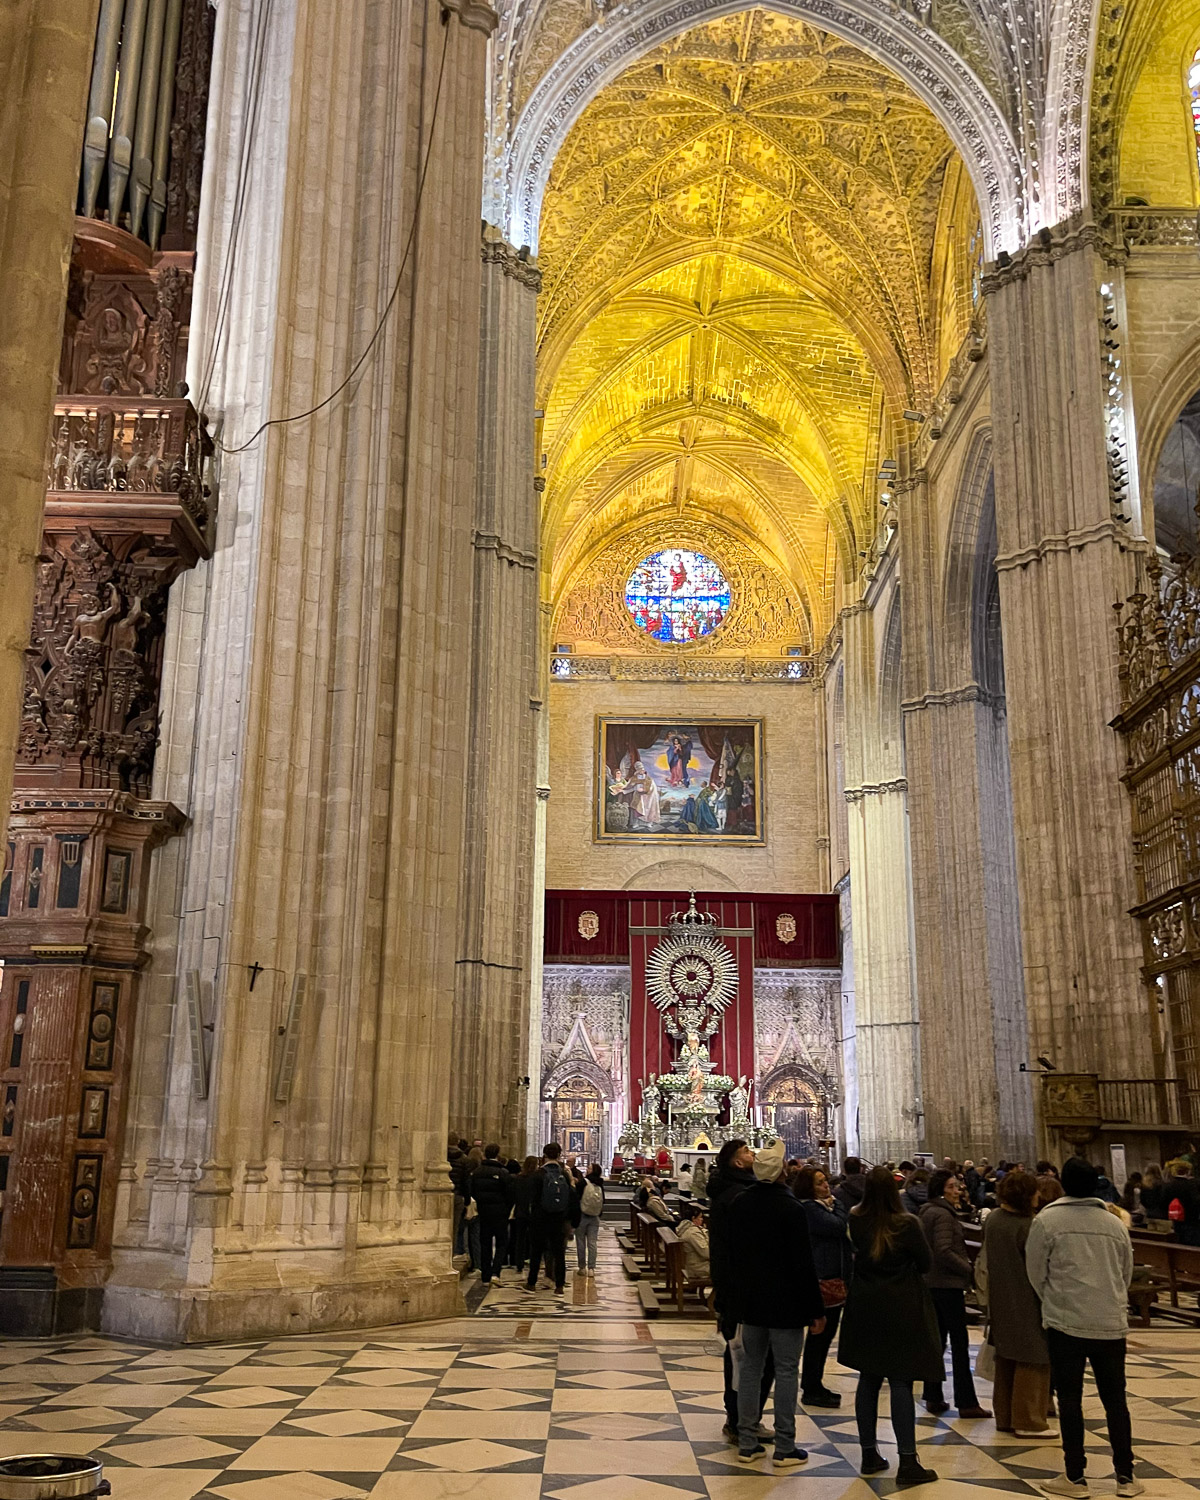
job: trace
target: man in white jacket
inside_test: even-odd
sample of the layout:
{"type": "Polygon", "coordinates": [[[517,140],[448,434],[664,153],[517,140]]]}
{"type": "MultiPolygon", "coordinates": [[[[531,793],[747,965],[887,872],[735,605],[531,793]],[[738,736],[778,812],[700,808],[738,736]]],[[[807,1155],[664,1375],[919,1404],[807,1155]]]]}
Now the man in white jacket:
{"type": "Polygon", "coordinates": [[[1095,1195],[1099,1169],[1078,1156],[1066,1161],[1060,1176],[1065,1195],[1045,1206],[1033,1222],[1026,1246],[1026,1270],[1033,1288],[1040,1298],[1060,1416],[1066,1475],[1040,1485],[1047,1494],[1087,1499],[1082,1401],[1085,1366],[1090,1362],[1105,1413],[1119,1496],[1130,1497],[1143,1493],[1145,1487],[1134,1478],[1131,1424],[1125,1385],[1128,1290],[1134,1264],[1129,1232],[1095,1195]]]}

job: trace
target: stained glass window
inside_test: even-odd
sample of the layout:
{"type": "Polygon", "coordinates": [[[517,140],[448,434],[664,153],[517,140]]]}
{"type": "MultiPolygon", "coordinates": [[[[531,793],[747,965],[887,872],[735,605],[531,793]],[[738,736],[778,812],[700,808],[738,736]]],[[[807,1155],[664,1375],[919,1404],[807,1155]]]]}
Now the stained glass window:
{"type": "Polygon", "coordinates": [[[626,585],[625,603],[636,625],[655,639],[665,643],[678,644],[698,639],[717,629],[725,619],[731,604],[730,587],[718,564],[704,554],[685,549],[667,549],[647,555],[635,568],[626,585]]]}
{"type": "Polygon", "coordinates": [[[1188,70],[1188,83],[1193,131],[1199,159],[1200,157],[1200,51],[1198,49],[1188,70]]]}

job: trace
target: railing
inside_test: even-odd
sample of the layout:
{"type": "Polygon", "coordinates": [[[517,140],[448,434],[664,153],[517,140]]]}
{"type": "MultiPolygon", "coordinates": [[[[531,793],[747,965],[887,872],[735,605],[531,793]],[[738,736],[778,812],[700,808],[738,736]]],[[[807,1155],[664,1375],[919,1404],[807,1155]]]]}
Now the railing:
{"type": "Polygon", "coordinates": [[[1109,217],[1119,238],[1128,248],[1149,247],[1195,247],[1200,240],[1200,217],[1194,209],[1165,207],[1131,206],[1109,210],[1109,217]]]}
{"type": "Polygon", "coordinates": [[[588,681],[771,682],[796,683],[812,680],[817,674],[818,663],[815,657],[707,657],[685,656],[666,658],[646,656],[602,656],[556,653],[550,659],[550,677],[557,682],[588,681]]]}
{"type": "Polygon", "coordinates": [[[174,497],[203,535],[210,517],[205,470],[214,448],[190,401],[181,399],[139,401],[126,397],[60,399],[55,405],[47,468],[47,498],[80,492],[120,492],[174,497]]]}
{"type": "Polygon", "coordinates": [[[1100,1079],[1099,1084],[1100,1110],[1105,1125],[1122,1124],[1149,1127],[1172,1126],[1187,1127],[1196,1123],[1191,1100],[1179,1078],[1124,1080],[1100,1079]]]}

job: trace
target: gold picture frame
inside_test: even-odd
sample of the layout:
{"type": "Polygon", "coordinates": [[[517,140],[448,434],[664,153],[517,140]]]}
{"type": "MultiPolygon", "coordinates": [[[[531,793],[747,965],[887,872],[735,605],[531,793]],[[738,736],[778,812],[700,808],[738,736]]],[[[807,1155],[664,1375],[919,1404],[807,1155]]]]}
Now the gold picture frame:
{"type": "Polygon", "coordinates": [[[766,815],[764,721],[760,718],[708,717],[653,718],[597,715],[595,755],[594,840],[599,843],[741,845],[764,845],[766,815]]]}

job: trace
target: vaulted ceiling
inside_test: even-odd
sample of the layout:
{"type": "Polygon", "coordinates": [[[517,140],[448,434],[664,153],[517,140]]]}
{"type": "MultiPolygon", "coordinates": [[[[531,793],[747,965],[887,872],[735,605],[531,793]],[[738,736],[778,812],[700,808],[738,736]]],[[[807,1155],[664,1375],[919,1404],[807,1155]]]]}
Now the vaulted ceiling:
{"type": "Polygon", "coordinates": [[[656,48],[598,95],[581,116],[555,163],[543,207],[540,244],[539,385],[546,481],[543,538],[555,598],[614,529],[640,523],[718,520],[772,555],[781,574],[801,591],[818,639],[831,620],[835,574],[849,575],[880,521],[876,473],[903,431],[902,410],[927,404],[939,383],[943,353],[966,332],[979,210],[945,132],[929,110],[883,67],[854,47],[791,17],[753,10],[712,21],[656,48]]]}

